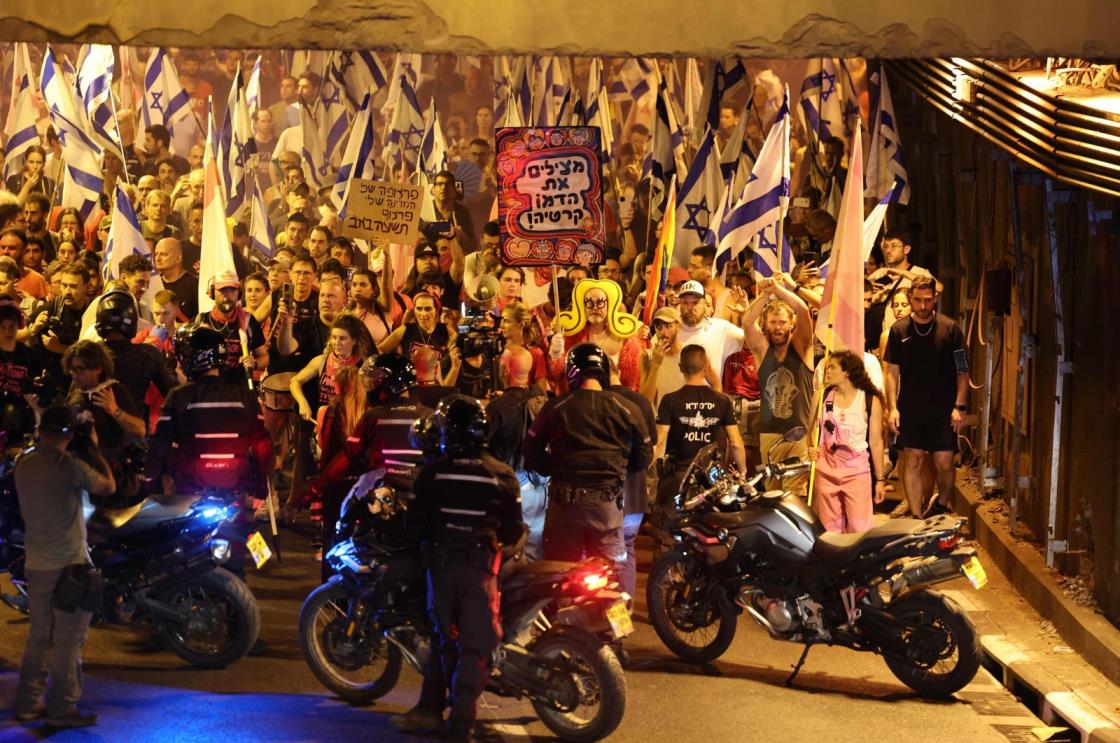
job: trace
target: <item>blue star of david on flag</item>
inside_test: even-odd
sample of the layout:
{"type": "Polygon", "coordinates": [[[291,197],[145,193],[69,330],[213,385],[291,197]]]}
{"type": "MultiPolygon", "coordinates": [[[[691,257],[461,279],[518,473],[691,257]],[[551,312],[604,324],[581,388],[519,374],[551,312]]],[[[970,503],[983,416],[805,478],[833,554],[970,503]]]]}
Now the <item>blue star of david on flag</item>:
{"type": "Polygon", "coordinates": [[[831,74],[826,71],[822,71],[821,76],[821,101],[827,101],[835,91],[836,74],[831,74]]]}
{"type": "Polygon", "coordinates": [[[707,223],[710,218],[711,211],[707,204],[707,200],[704,196],[699,203],[688,203],[684,204],[687,212],[687,216],[682,228],[696,232],[698,238],[702,243],[706,241],[710,231],[707,223]],[[704,224],[700,223],[699,219],[703,214],[704,224]]]}

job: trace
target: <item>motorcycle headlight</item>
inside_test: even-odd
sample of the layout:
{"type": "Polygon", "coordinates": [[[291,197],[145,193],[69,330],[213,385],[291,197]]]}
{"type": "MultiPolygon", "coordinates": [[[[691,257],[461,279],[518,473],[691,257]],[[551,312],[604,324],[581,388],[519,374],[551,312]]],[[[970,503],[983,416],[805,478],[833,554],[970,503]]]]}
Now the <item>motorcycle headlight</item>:
{"type": "Polygon", "coordinates": [[[213,505],[202,508],[199,513],[202,518],[208,521],[214,522],[223,521],[230,517],[232,510],[229,506],[221,506],[213,505]]]}
{"type": "Polygon", "coordinates": [[[209,545],[212,557],[219,563],[224,563],[230,558],[230,541],[223,539],[215,538],[210,540],[209,545]]]}

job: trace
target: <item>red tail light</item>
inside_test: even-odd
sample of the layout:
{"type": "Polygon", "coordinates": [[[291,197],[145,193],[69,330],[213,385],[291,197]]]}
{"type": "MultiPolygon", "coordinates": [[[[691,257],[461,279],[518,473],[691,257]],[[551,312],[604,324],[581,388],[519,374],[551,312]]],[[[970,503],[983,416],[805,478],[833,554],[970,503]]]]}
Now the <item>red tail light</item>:
{"type": "Polygon", "coordinates": [[[959,543],[959,534],[954,533],[954,534],[939,539],[938,546],[941,551],[949,551],[955,548],[959,543]]]}
{"type": "Polygon", "coordinates": [[[591,573],[586,575],[582,579],[583,587],[588,591],[597,591],[606,587],[609,583],[607,576],[597,573],[591,573]]]}

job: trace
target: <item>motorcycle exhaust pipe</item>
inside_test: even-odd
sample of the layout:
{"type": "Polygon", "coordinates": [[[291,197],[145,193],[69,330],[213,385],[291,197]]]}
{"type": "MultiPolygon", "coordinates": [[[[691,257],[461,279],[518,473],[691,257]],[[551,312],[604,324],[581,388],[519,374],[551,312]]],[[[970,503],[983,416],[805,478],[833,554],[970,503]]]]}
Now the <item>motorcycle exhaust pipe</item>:
{"type": "Polygon", "coordinates": [[[891,590],[892,596],[896,596],[908,587],[925,584],[931,584],[955,578],[960,574],[960,568],[952,558],[930,557],[908,568],[891,580],[891,590]]]}

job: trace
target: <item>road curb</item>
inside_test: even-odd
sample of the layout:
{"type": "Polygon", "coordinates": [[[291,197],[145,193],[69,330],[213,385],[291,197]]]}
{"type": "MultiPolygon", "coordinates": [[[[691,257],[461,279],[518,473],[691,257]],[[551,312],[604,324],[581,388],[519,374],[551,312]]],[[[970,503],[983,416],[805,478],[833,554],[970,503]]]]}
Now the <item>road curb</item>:
{"type": "MultiPolygon", "coordinates": [[[[1078,605],[1065,596],[1042,557],[1031,545],[1016,542],[1004,526],[995,524],[980,497],[957,488],[954,495],[954,510],[969,516],[972,534],[1016,589],[1036,611],[1052,623],[1063,639],[1089,663],[1114,683],[1120,683],[1120,631],[1094,612],[1078,605]]],[[[1069,727],[1077,731],[1083,743],[1120,743],[1120,729],[1065,683],[1034,662],[1012,643],[995,638],[982,638],[981,647],[989,668],[996,666],[1002,670],[1004,685],[1049,725],[1069,727]]]]}

